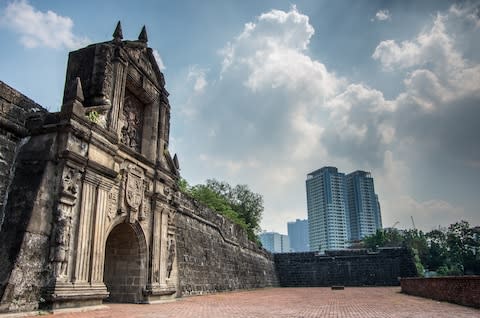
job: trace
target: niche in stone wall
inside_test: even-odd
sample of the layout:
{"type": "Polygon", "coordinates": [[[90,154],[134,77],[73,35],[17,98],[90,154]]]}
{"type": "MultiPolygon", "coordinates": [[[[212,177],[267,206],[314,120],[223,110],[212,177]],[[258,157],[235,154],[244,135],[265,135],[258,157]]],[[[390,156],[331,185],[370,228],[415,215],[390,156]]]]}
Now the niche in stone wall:
{"type": "Polygon", "coordinates": [[[123,124],[121,128],[121,142],[128,147],[133,150],[140,153],[141,149],[143,133],[144,117],[144,112],[145,106],[130,90],[126,89],[125,94],[123,108],[123,124]]]}

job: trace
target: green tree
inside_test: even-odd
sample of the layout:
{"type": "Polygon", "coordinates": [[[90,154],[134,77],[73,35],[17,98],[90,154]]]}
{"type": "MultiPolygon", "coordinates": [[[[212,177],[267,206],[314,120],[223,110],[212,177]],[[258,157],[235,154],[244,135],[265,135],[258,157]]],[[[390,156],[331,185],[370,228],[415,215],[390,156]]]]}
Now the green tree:
{"type": "Polygon", "coordinates": [[[227,217],[231,220],[240,225],[247,231],[247,226],[245,222],[242,218],[237,212],[233,210],[230,204],[226,198],[210,189],[207,185],[196,185],[190,189],[190,195],[197,200],[201,202],[213,210],[214,210],[227,217]]]}
{"type": "Polygon", "coordinates": [[[433,271],[437,271],[439,267],[440,267],[446,264],[448,251],[447,250],[446,236],[444,232],[440,230],[432,230],[426,234],[426,236],[428,247],[428,253],[425,265],[429,270],[433,271]]]}
{"type": "Polygon", "coordinates": [[[421,231],[414,229],[400,231],[396,229],[387,229],[379,230],[374,234],[364,238],[364,245],[368,248],[404,246],[411,250],[414,256],[415,263],[420,275],[424,268],[435,271],[440,275],[449,275],[480,274],[480,227],[470,227],[469,223],[465,221],[461,221],[450,225],[446,231],[439,230],[433,230],[425,234],[421,231]]]}
{"type": "Polygon", "coordinates": [[[403,245],[404,239],[401,233],[398,229],[392,228],[385,229],[378,229],[375,234],[365,237],[363,240],[365,247],[373,249],[380,247],[399,247],[403,245]]]}
{"type": "Polygon", "coordinates": [[[468,222],[462,220],[462,221],[451,224],[448,228],[446,235],[446,240],[448,252],[447,264],[446,265],[451,268],[456,268],[461,270],[463,274],[480,274],[480,261],[478,253],[480,249],[480,241],[479,228],[471,228],[468,222]]]}
{"type": "Polygon", "coordinates": [[[190,190],[190,187],[186,179],[183,178],[179,178],[177,182],[178,187],[181,192],[188,194],[190,190]]]}
{"type": "Polygon", "coordinates": [[[263,202],[263,197],[259,194],[253,192],[249,189],[247,185],[238,185],[234,187],[232,193],[233,199],[232,206],[235,211],[244,219],[250,231],[251,231],[256,235],[260,230],[260,225],[262,214],[264,209],[263,202]]]}
{"type": "Polygon", "coordinates": [[[247,232],[248,236],[250,240],[259,242],[257,235],[260,230],[260,223],[262,214],[264,209],[263,204],[263,197],[259,194],[252,192],[247,185],[237,185],[233,187],[226,182],[213,179],[208,179],[205,185],[201,184],[191,187],[186,180],[180,178],[178,185],[180,190],[212,209],[227,217],[244,228],[247,232]]]}
{"type": "Polygon", "coordinates": [[[426,235],[422,231],[415,229],[410,229],[403,231],[403,241],[402,245],[410,249],[414,250],[421,262],[421,264],[426,264],[427,262],[429,251],[426,235]]]}

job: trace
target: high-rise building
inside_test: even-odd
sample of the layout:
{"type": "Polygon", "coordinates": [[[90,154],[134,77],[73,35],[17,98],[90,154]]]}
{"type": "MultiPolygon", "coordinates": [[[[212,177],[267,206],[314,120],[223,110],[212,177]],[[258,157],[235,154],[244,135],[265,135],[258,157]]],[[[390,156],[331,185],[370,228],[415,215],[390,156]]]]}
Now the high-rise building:
{"type": "Polygon", "coordinates": [[[262,246],[267,250],[273,253],[285,253],[290,252],[290,246],[289,239],[288,235],[280,234],[276,232],[264,232],[259,235],[262,246]]]}
{"type": "Polygon", "coordinates": [[[348,216],[346,204],[346,189],[345,174],[338,172],[338,169],[334,167],[323,167],[307,175],[306,185],[308,214],[309,234],[309,242],[310,250],[323,252],[327,249],[340,249],[345,248],[349,237],[348,228],[348,216]]]}
{"type": "Polygon", "coordinates": [[[363,239],[364,237],[375,233],[377,229],[382,229],[380,209],[377,195],[375,194],[373,177],[372,179],[370,172],[361,171],[359,170],[346,175],[347,187],[347,192],[348,202],[347,206],[350,222],[350,240],[355,241],[363,239]]]}
{"type": "Polygon", "coordinates": [[[288,231],[288,235],[290,242],[290,247],[293,252],[302,252],[309,251],[308,222],[308,220],[303,220],[297,219],[296,221],[287,223],[288,231]]]}
{"type": "Polygon", "coordinates": [[[356,171],[346,175],[334,167],[323,167],[307,175],[306,183],[310,250],[323,252],[327,249],[340,249],[348,247],[350,241],[362,240],[367,235],[374,234],[376,230],[382,228],[380,205],[374,189],[374,181],[369,172],[361,171],[356,171]]]}

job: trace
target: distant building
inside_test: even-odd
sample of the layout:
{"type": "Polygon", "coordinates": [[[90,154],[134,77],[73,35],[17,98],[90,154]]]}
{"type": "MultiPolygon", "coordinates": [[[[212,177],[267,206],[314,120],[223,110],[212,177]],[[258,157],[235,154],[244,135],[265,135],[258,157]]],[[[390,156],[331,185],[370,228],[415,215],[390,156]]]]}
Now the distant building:
{"type": "Polygon", "coordinates": [[[280,234],[276,232],[265,232],[260,234],[260,240],[262,245],[265,249],[273,253],[286,253],[291,251],[290,248],[289,237],[286,235],[280,234]]]}
{"type": "Polygon", "coordinates": [[[346,189],[345,174],[338,172],[338,169],[334,167],[324,167],[307,175],[306,185],[309,232],[309,242],[310,250],[323,252],[327,249],[341,249],[345,248],[349,237],[348,230],[348,217],[346,203],[346,189]]]}
{"type": "Polygon", "coordinates": [[[302,220],[298,219],[293,222],[288,222],[287,226],[288,228],[288,235],[290,242],[290,247],[293,252],[300,252],[309,251],[308,220],[302,220]]]}
{"type": "Polygon", "coordinates": [[[361,171],[356,171],[346,175],[334,167],[324,167],[308,174],[306,182],[310,250],[323,252],[328,249],[342,249],[349,246],[349,241],[358,241],[382,228],[380,205],[374,187],[374,181],[369,172],[361,171]]]}
{"type": "Polygon", "coordinates": [[[355,241],[361,240],[366,236],[373,234],[375,234],[376,230],[382,228],[382,223],[381,219],[380,206],[378,201],[378,197],[375,193],[374,186],[374,181],[369,172],[361,171],[359,170],[346,175],[347,189],[347,194],[348,202],[347,207],[349,215],[350,240],[355,241]]]}

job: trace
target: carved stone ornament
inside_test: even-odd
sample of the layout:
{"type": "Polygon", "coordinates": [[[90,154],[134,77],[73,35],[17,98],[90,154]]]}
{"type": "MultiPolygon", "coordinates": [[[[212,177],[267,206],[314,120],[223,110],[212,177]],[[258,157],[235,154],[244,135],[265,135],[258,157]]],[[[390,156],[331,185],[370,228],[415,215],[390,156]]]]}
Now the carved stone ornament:
{"type": "Polygon", "coordinates": [[[118,204],[118,195],[117,191],[113,188],[109,191],[107,199],[108,203],[107,212],[107,217],[111,220],[115,217],[117,213],[118,204]]]}
{"type": "Polygon", "coordinates": [[[176,247],[175,239],[171,238],[168,240],[167,247],[168,251],[167,266],[167,278],[170,279],[173,267],[174,259],[175,261],[176,247]]]}
{"type": "Polygon", "coordinates": [[[71,207],[60,204],[56,212],[56,220],[54,234],[54,249],[51,261],[54,263],[54,269],[56,279],[62,279],[66,277],[67,267],[67,256],[69,252],[69,248],[71,224],[71,207]]]}
{"type": "Polygon", "coordinates": [[[131,93],[127,90],[124,100],[123,111],[124,124],[121,130],[121,142],[133,150],[139,152],[141,151],[141,146],[143,123],[144,107],[141,101],[131,93]]]}
{"type": "Polygon", "coordinates": [[[144,184],[144,174],[142,170],[136,166],[131,166],[128,172],[126,183],[125,191],[125,195],[126,201],[129,207],[135,211],[138,211],[143,200],[144,184]]]}
{"type": "Polygon", "coordinates": [[[76,197],[76,196],[78,192],[79,182],[81,177],[81,173],[77,170],[69,167],[66,167],[64,170],[62,180],[62,190],[64,194],[69,194],[76,197]]]}
{"type": "Polygon", "coordinates": [[[174,219],[176,212],[177,211],[173,209],[169,209],[171,210],[168,210],[168,226],[174,226],[174,219]]]}

